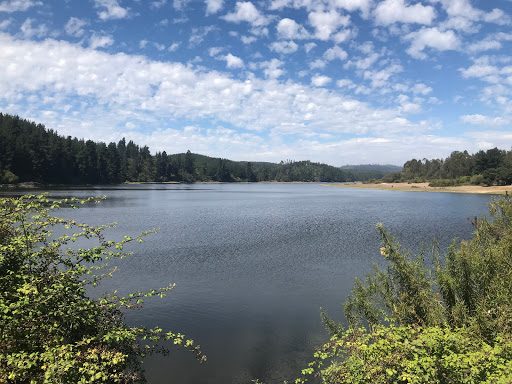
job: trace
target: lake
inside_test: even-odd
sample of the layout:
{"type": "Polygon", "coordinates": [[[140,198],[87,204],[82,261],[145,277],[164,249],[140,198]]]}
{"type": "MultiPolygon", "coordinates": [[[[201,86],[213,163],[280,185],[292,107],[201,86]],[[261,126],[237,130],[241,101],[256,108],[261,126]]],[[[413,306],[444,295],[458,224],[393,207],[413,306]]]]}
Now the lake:
{"type": "Polygon", "coordinates": [[[58,213],[92,225],[118,221],[118,226],[108,232],[107,238],[121,240],[125,234],[131,236],[159,226],[159,232],[148,236],[145,242],[129,248],[135,253],[126,260],[113,262],[120,267],[115,278],[105,281],[99,289],[106,290],[116,289],[121,293],[162,287],[175,282],[177,287],[164,299],[154,298],[146,302],[143,310],[128,313],[128,321],[134,325],[160,326],[164,329],[183,333],[200,344],[209,361],[200,365],[189,352],[173,350],[169,357],[151,357],[144,362],[149,383],[248,383],[256,377],[268,384],[294,379],[312,358],[314,348],[329,339],[320,320],[319,308],[323,307],[335,319],[343,321],[342,305],[350,291],[355,277],[362,277],[371,270],[371,262],[380,262],[380,238],[375,226],[379,221],[407,247],[420,251],[422,242],[428,247],[435,237],[444,251],[454,237],[469,239],[474,229],[466,217],[485,214],[490,196],[463,194],[385,191],[341,188],[318,184],[196,184],[192,185],[124,185],[113,187],[98,187],[86,190],[51,190],[51,195],[83,197],[107,195],[106,202],[77,210],[63,209],[58,213]]]}

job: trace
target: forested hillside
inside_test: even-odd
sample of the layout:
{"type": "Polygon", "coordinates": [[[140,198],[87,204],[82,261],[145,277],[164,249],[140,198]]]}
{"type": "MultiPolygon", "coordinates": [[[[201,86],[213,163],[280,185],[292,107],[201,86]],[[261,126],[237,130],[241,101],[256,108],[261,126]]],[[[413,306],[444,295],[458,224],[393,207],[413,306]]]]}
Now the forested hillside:
{"type": "Polygon", "coordinates": [[[30,181],[48,184],[109,184],[125,182],[194,182],[198,181],[245,182],[268,181],[337,182],[364,180],[368,177],[364,174],[359,179],[357,173],[324,164],[307,161],[290,161],[275,163],[234,161],[194,154],[189,151],[185,153],[169,155],[164,151],[151,154],[148,146],[139,146],[131,140],[127,142],[124,138],[118,142],[107,143],[61,136],[55,131],[44,126],[18,117],[0,113],[0,183],[13,183],[30,181]]]}
{"type": "Polygon", "coordinates": [[[420,160],[414,159],[410,160],[405,163],[401,172],[389,174],[382,179],[386,182],[403,181],[421,182],[430,181],[432,186],[442,186],[468,184],[479,185],[507,185],[512,184],[512,151],[507,151],[502,149],[495,148],[485,151],[481,150],[474,154],[469,154],[467,150],[462,152],[456,151],[452,152],[450,156],[445,159],[420,160]]]}

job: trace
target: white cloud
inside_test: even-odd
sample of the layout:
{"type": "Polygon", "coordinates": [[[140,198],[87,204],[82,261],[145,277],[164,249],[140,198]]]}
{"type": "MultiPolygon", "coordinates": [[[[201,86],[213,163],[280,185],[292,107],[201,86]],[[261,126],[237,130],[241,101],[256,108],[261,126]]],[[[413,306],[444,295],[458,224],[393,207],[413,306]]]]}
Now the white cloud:
{"type": "Polygon", "coordinates": [[[353,66],[355,66],[357,70],[366,70],[370,68],[373,64],[375,64],[380,57],[380,54],[373,52],[374,53],[370,53],[367,57],[359,58],[357,60],[353,61],[352,60],[346,63],[343,67],[347,69],[353,66]]]}
{"type": "Polygon", "coordinates": [[[326,67],[326,63],[325,61],[320,59],[317,59],[313,61],[309,64],[310,69],[322,69],[326,67]]]}
{"type": "Polygon", "coordinates": [[[87,23],[86,21],[75,17],[71,17],[68,21],[65,26],[65,32],[69,35],[76,37],[81,37],[84,33],[83,27],[88,24],[87,23]]]}
{"type": "Polygon", "coordinates": [[[218,54],[224,50],[224,48],[222,47],[210,47],[208,50],[209,55],[213,57],[213,56],[217,56],[218,54]]]}
{"type": "Polygon", "coordinates": [[[415,114],[421,112],[422,109],[420,104],[416,103],[410,101],[409,97],[406,95],[400,94],[397,98],[398,103],[400,104],[399,109],[401,113],[408,114],[415,114]]]}
{"type": "Polygon", "coordinates": [[[435,9],[431,6],[424,6],[419,3],[409,6],[405,4],[404,0],[384,0],[378,4],[374,11],[375,20],[377,25],[382,25],[386,26],[397,22],[406,23],[414,23],[428,25],[432,24],[433,21],[436,16],[435,9]]]}
{"type": "Polygon", "coordinates": [[[412,88],[412,92],[415,94],[427,95],[432,92],[432,88],[422,83],[416,83],[412,88]]]}
{"type": "Polygon", "coordinates": [[[316,43],[310,42],[312,43],[308,43],[304,45],[304,50],[305,48],[306,53],[309,53],[312,49],[316,47],[317,45],[316,43]]]}
{"type": "Polygon", "coordinates": [[[41,24],[36,27],[33,27],[32,23],[36,20],[29,18],[27,18],[21,26],[20,28],[21,34],[22,34],[24,38],[29,39],[33,37],[41,37],[45,36],[48,32],[48,29],[45,24],[41,24]]]}
{"type": "Polygon", "coordinates": [[[472,6],[470,0],[437,0],[441,3],[449,17],[447,21],[448,25],[452,25],[452,29],[458,25],[460,29],[470,32],[478,30],[478,27],[472,27],[472,22],[485,21],[483,22],[494,23],[500,25],[506,25],[511,23],[511,17],[499,9],[494,9],[488,13],[475,8],[472,6]]]}
{"type": "MultiPolygon", "coordinates": [[[[136,126],[131,132],[139,131],[138,127],[156,127],[152,134],[138,133],[137,143],[150,145],[153,150],[176,151],[176,139],[181,144],[192,141],[200,147],[213,151],[223,137],[227,139],[226,148],[238,139],[245,144],[237,147],[247,155],[258,152],[266,160],[272,160],[269,150],[278,157],[288,150],[298,154],[300,149],[308,148],[318,155],[315,160],[323,160],[324,152],[331,153],[331,147],[304,141],[304,148],[295,140],[289,145],[263,147],[267,141],[253,133],[265,131],[265,138],[272,137],[279,141],[282,136],[275,127],[294,126],[314,137],[339,137],[344,134],[373,136],[382,142],[404,132],[419,134],[436,126],[426,122],[414,123],[404,118],[398,108],[380,108],[321,86],[329,83],[327,78],[317,77],[311,85],[276,79],[284,74],[284,62],[275,59],[258,63],[267,79],[251,75],[242,80],[225,73],[175,62],[154,61],[142,56],[123,53],[113,54],[51,39],[38,42],[15,39],[8,35],[0,33],[0,45],[4,48],[0,60],[0,87],[3,91],[0,100],[5,105],[24,104],[15,111],[58,130],[60,134],[83,136],[84,131],[95,140],[111,141],[126,133],[119,130],[129,122],[136,126]],[[205,128],[201,132],[168,127],[180,125],[184,121],[184,125],[198,125],[203,121],[209,121],[214,126],[228,125],[233,131],[205,136],[205,128]],[[58,111],[52,116],[43,117],[41,106],[46,110],[58,111]],[[197,135],[197,140],[181,139],[185,135],[197,135]],[[254,139],[258,140],[255,148],[247,145],[254,139]],[[25,55],[30,51],[30,61],[25,55]],[[245,137],[242,132],[252,132],[245,137]],[[82,120],[87,115],[87,124],[82,120]]],[[[331,140],[330,144],[339,151],[339,146],[331,140]]],[[[367,138],[361,138],[364,145],[367,138]]]]}
{"type": "Polygon", "coordinates": [[[358,33],[358,31],[355,27],[351,29],[345,29],[341,30],[334,34],[332,38],[336,44],[342,43],[348,41],[346,40],[352,39],[356,37],[358,33]]]}
{"type": "Polygon", "coordinates": [[[277,26],[277,31],[280,38],[292,40],[293,39],[305,39],[309,38],[309,34],[304,27],[297,23],[293,19],[285,18],[280,20],[277,26]]]}
{"type": "Polygon", "coordinates": [[[336,84],[339,88],[345,88],[352,89],[356,87],[356,86],[352,80],[348,79],[341,79],[337,81],[336,84]]]}
{"type": "Polygon", "coordinates": [[[486,116],[479,114],[474,114],[472,115],[465,115],[461,116],[461,120],[466,123],[474,125],[491,126],[501,126],[509,124],[511,122],[506,119],[502,117],[496,117],[486,116]]]}
{"type": "Polygon", "coordinates": [[[99,11],[98,14],[99,18],[104,21],[114,19],[122,19],[128,17],[128,10],[120,6],[117,0],[94,0],[96,8],[104,9],[99,11]]]}
{"type": "Polygon", "coordinates": [[[10,25],[12,21],[8,19],[1,21],[0,24],[0,30],[4,30],[5,29],[10,25]]]}
{"type": "Polygon", "coordinates": [[[317,87],[322,87],[330,83],[332,80],[330,77],[321,75],[316,75],[311,78],[311,84],[317,87]]]}
{"type": "Polygon", "coordinates": [[[471,4],[469,0],[440,0],[443,7],[449,16],[461,16],[471,20],[477,20],[480,16],[482,12],[474,8],[471,4]]]}
{"type": "Polygon", "coordinates": [[[150,4],[150,8],[155,9],[159,9],[166,5],[167,4],[167,0],[159,0],[157,1],[152,1],[150,4]]]}
{"type": "Polygon", "coordinates": [[[11,13],[21,11],[26,11],[30,8],[36,6],[40,6],[44,4],[40,1],[28,0],[10,0],[8,1],[4,1],[0,2],[0,12],[11,13]]]}
{"type": "Polygon", "coordinates": [[[272,51],[283,54],[288,54],[296,52],[298,49],[298,45],[293,41],[278,41],[271,43],[269,47],[272,51]]]}
{"type": "Polygon", "coordinates": [[[362,11],[361,12],[361,16],[365,19],[369,17],[371,6],[371,0],[335,0],[334,4],[338,7],[345,9],[350,12],[358,10],[362,11]]]}
{"type": "Polygon", "coordinates": [[[460,69],[461,73],[462,73],[463,77],[468,78],[486,78],[486,77],[499,75],[500,71],[499,68],[493,65],[489,64],[488,60],[481,59],[471,66],[466,69],[460,69]]]}
{"type": "Polygon", "coordinates": [[[403,71],[403,67],[397,64],[393,64],[379,71],[364,71],[363,78],[371,81],[372,88],[377,88],[389,86],[389,79],[395,74],[399,73],[403,71]]]}
{"type": "Polygon", "coordinates": [[[511,17],[501,10],[499,9],[493,9],[491,12],[484,15],[483,18],[484,21],[490,23],[494,23],[500,25],[510,25],[512,22],[511,17]]]}
{"type": "Polygon", "coordinates": [[[266,78],[271,79],[276,79],[280,77],[286,73],[285,69],[280,68],[284,65],[284,62],[280,60],[276,59],[271,59],[273,60],[261,62],[260,64],[260,68],[262,68],[266,78]]]}
{"type": "Polygon", "coordinates": [[[308,18],[310,25],[315,28],[315,38],[322,40],[328,40],[334,32],[335,33],[341,26],[345,27],[349,25],[350,21],[350,16],[343,16],[334,10],[331,10],[327,12],[317,11],[319,12],[309,12],[308,18]]]}
{"type": "Polygon", "coordinates": [[[189,38],[189,42],[190,46],[196,46],[202,43],[208,34],[218,29],[214,26],[204,26],[202,27],[192,28],[192,30],[189,38]]]}
{"type": "Polygon", "coordinates": [[[424,59],[428,56],[423,52],[425,48],[433,48],[441,51],[457,49],[460,45],[460,41],[453,31],[450,30],[442,32],[435,27],[429,28],[422,27],[419,31],[413,32],[405,36],[405,39],[411,41],[411,46],[407,49],[407,53],[413,57],[419,59],[424,59]]]}
{"type": "Polygon", "coordinates": [[[469,45],[468,44],[467,50],[472,53],[476,53],[484,51],[493,50],[502,48],[502,44],[499,41],[495,40],[486,39],[478,42],[473,43],[469,45]]]}
{"type": "Polygon", "coordinates": [[[242,42],[243,43],[247,45],[252,43],[256,41],[257,39],[256,37],[252,36],[248,36],[242,35],[240,38],[242,42]]]}
{"type": "Polygon", "coordinates": [[[141,40],[139,43],[139,47],[140,49],[144,49],[147,45],[149,43],[148,40],[141,40]]]}
{"type": "Polygon", "coordinates": [[[243,68],[244,66],[243,60],[240,58],[235,56],[230,53],[229,54],[223,57],[223,58],[226,62],[227,69],[228,68],[243,68]]]}
{"type": "Polygon", "coordinates": [[[336,46],[333,47],[326,50],[323,56],[326,60],[331,61],[337,59],[341,60],[342,61],[346,59],[348,55],[346,51],[336,45],[336,46]]]}
{"type": "Polygon", "coordinates": [[[89,40],[89,48],[94,49],[99,48],[103,48],[109,46],[110,46],[114,43],[114,39],[111,36],[107,35],[93,35],[89,40]]]}
{"type": "Polygon", "coordinates": [[[177,11],[181,11],[185,9],[188,4],[190,0],[173,0],[173,8],[177,11]]]}
{"type": "Polygon", "coordinates": [[[209,15],[214,14],[220,11],[223,7],[224,0],[205,0],[206,4],[206,15],[209,15]]]}
{"type": "Polygon", "coordinates": [[[176,51],[179,47],[182,44],[178,42],[175,42],[171,44],[168,48],[169,51],[172,52],[176,51]]]}
{"type": "Polygon", "coordinates": [[[237,2],[235,6],[235,11],[231,13],[226,14],[223,18],[227,21],[236,23],[247,22],[255,27],[261,27],[269,24],[270,20],[257,9],[252,3],[248,1],[249,2],[237,2]]]}

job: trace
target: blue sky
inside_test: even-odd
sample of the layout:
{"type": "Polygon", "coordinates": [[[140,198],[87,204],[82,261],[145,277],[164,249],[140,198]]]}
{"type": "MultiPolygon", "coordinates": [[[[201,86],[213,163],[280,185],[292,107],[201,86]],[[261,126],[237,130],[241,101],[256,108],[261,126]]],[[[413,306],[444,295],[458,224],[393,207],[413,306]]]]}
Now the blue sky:
{"type": "Polygon", "coordinates": [[[336,165],[366,163],[401,164],[408,159],[445,157],[455,150],[475,151],[497,147],[509,150],[512,146],[512,1],[508,0],[283,0],[241,1],[213,0],[54,0],[0,0],[0,99],[0,111],[36,121],[63,134],[110,143],[125,137],[158,152],[176,153],[188,150],[211,156],[250,161],[311,160],[336,165]]]}

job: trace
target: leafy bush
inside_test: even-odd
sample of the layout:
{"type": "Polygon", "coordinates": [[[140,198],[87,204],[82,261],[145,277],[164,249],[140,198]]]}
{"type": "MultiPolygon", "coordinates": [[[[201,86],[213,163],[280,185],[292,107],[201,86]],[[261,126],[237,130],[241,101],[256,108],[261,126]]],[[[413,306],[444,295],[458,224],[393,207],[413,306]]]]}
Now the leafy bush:
{"type": "Polygon", "coordinates": [[[484,179],[482,175],[481,174],[477,174],[472,176],[471,175],[470,184],[475,185],[483,185],[484,183],[484,179]]]}
{"type": "Polygon", "coordinates": [[[123,251],[124,244],[141,240],[150,231],[133,238],[127,237],[118,242],[104,239],[104,231],[115,224],[95,227],[52,216],[51,211],[65,205],[75,208],[79,204],[98,202],[98,199],[52,201],[47,195],[0,199],[0,382],[43,383],[119,383],[143,381],[141,359],[148,354],[158,352],[168,352],[157,341],[169,340],[194,352],[199,359],[204,360],[199,347],[179,333],[165,332],[158,328],[129,327],[124,321],[123,309],[140,307],[145,297],[155,295],[164,296],[174,285],[144,293],[137,292],[126,297],[120,297],[113,292],[95,300],[87,297],[85,289],[87,285],[96,286],[104,277],[112,275],[113,271],[102,273],[104,260],[126,257],[123,251]],[[66,246],[82,239],[97,240],[97,245],[86,249],[73,249],[66,246]],[[72,229],[75,233],[56,237],[53,233],[56,228],[72,229]]]}
{"type": "Polygon", "coordinates": [[[489,212],[490,217],[475,218],[472,222],[476,229],[470,241],[454,242],[445,256],[441,257],[435,244],[432,248],[430,264],[426,264],[424,252],[414,257],[386,232],[381,224],[376,225],[382,237],[381,255],[388,261],[387,271],[374,266],[374,271],[362,282],[357,279],[351,294],[345,304],[345,313],[350,327],[348,331],[322,313],[326,326],[334,338],[316,353],[316,359],[296,382],[304,382],[313,371],[320,375],[325,383],[512,383],[512,202],[510,195],[491,201],[489,212]],[[330,361],[328,368],[323,368],[324,361],[330,361]]]}

